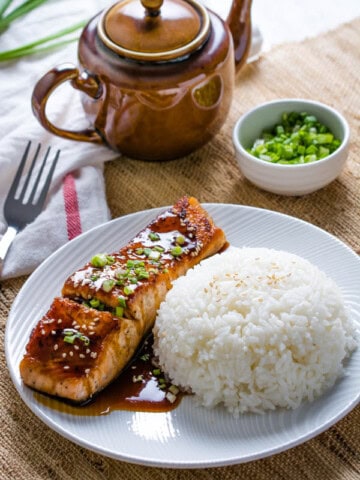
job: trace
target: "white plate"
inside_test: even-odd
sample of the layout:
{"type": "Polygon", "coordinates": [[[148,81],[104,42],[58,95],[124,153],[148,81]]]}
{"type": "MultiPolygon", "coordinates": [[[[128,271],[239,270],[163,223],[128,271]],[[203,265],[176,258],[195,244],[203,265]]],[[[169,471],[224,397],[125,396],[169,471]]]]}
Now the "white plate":
{"type": "MultiPolygon", "coordinates": [[[[68,439],[86,448],[113,458],[140,464],[162,467],[195,468],[229,465],[262,458],[285,450],[308,440],[331,426],[358,404],[360,395],[360,349],[354,352],[346,366],[346,374],[330,391],[314,402],[290,411],[279,410],[262,415],[246,414],[236,420],[222,408],[208,409],[197,407],[191,397],[185,397],[177,409],[166,413],[152,413],[116,411],[107,416],[93,417],[75,416],[54,410],[39,403],[31,390],[22,385],[18,367],[32,327],[49,306],[54,296],[58,295],[65,278],[88,261],[91,255],[99,251],[111,252],[117,250],[143,228],[161,209],[155,209],[119,218],[85,233],[57,251],[37,269],[24,285],[14,303],[7,323],[5,344],[7,360],[12,379],[21,397],[29,408],[50,427],[68,439]]],[[[224,229],[231,244],[235,246],[265,247],[286,250],[304,257],[315,264],[336,281],[343,291],[345,301],[357,323],[360,324],[360,260],[348,247],[334,237],[316,227],[292,217],[265,210],[234,205],[210,204],[204,205],[212,215],[216,223],[224,229]]]]}

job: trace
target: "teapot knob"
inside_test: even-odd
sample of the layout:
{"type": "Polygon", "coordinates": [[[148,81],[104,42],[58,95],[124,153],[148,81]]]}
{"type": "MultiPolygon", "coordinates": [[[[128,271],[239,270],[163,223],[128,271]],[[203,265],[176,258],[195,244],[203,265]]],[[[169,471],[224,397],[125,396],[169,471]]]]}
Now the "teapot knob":
{"type": "Polygon", "coordinates": [[[146,10],[146,14],[150,16],[156,16],[160,14],[160,9],[163,3],[163,0],[141,0],[141,2],[143,6],[146,10]]]}

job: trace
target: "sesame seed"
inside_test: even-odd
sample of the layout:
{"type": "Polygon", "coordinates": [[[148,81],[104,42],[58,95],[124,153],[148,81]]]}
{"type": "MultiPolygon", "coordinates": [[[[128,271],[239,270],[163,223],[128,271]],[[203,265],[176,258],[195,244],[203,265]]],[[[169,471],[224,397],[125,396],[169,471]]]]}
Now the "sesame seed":
{"type": "Polygon", "coordinates": [[[81,353],[79,354],[79,358],[83,358],[81,359],[85,358],[85,355],[81,353]]]}
{"type": "Polygon", "coordinates": [[[79,350],[80,347],[78,345],[74,345],[74,348],[75,350],[79,350]]]}
{"type": "Polygon", "coordinates": [[[70,351],[69,354],[71,357],[74,355],[73,351],[70,351]]]}
{"type": "Polygon", "coordinates": [[[53,334],[51,335],[56,335],[56,331],[54,330],[53,329],[51,333],[53,334]]]}
{"type": "Polygon", "coordinates": [[[55,344],[53,348],[54,348],[55,351],[58,350],[58,344],[55,344]]]}
{"type": "Polygon", "coordinates": [[[85,368],[85,373],[87,376],[90,372],[90,369],[88,368],[86,370],[85,368]]]}
{"type": "Polygon", "coordinates": [[[63,354],[62,352],[62,357],[65,358],[66,358],[67,355],[65,351],[63,354]]]}
{"type": "Polygon", "coordinates": [[[90,356],[92,356],[90,357],[95,359],[97,357],[97,353],[95,352],[91,352],[90,356]]]}
{"type": "Polygon", "coordinates": [[[46,335],[44,334],[46,333],[44,329],[42,329],[41,332],[42,335],[46,335]]]}
{"type": "Polygon", "coordinates": [[[70,366],[67,365],[62,368],[65,370],[71,369],[70,368],[70,366]]]}
{"type": "Polygon", "coordinates": [[[89,354],[91,351],[88,347],[86,350],[86,354],[89,354]]]}

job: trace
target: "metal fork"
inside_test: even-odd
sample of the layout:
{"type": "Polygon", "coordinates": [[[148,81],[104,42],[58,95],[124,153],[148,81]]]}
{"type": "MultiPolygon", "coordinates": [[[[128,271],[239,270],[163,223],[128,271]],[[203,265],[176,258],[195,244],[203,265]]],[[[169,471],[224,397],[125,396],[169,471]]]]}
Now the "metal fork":
{"type": "Polygon", "coordinates": [[[18,232],[22,230],[26,225],[30,223],[38,216],[42,209],[49,189],[55,168],[60,154],[60,150],[58,150],[52,162],[42,188],[36,200],[35,199],[40,182],[50,151],[50,146],[47,150],[37,176],[28,197],[25,202],[25,198],[37,159],[39,155],[41,144],[38,144],[36,151],[31,163],[30,168],[23,184],[20,195],[17,198],[16,194],[21,181],[23,171],[25,167],[31,144],[31,141],[29,141],[16,174],[5,201],[4,210],[4,216],[7,223],[7,229],[0,242],[0,273],[2,268],[6,255],[11,244],[18,232]]]}

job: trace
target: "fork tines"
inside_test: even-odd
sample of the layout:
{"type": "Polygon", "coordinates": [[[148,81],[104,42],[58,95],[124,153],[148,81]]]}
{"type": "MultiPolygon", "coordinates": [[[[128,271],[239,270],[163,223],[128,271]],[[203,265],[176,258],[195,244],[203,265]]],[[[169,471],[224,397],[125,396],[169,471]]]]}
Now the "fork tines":
{"type": "MultiPolygon", "coordinates": [[[[14,180],[9,191],[8,197],[16,198],[16,193],[21,182],[22,175],[26,164],[31,145],[31,141],[29,141],[26,148],[14,180]]],[[[39,197],[36,203],[40,205],[44,203],[52,178],[60,154],[60,150],[57,150],[56,154],[49,169],[39,197]]],[[[38,144],[37,148],[21,190],[21,192],[17,200],[21,202],[24,202],[25,197],[39,154],[41,148],[41,144],[38,144]]],[[[51,148],[49,146],[45,155],[32,187],[27,203],[34,203],[35,196],[41,179],[43,175],[44,170],[51,148]]]]}

